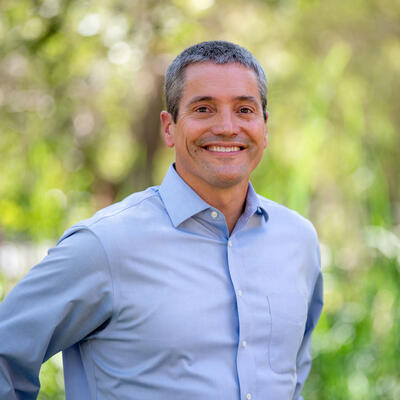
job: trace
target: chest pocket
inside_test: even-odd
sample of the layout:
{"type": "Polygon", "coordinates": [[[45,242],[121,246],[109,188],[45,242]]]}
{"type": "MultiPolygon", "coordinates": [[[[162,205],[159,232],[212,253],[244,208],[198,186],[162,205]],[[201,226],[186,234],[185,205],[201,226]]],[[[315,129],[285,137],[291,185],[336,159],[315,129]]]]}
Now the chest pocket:
{"type": "Polygon", "coordinates": [[[268,355],[271,369],[278,373],[294,373],[296,369],[296,359],[304,334],[307,312],[307,304],[304,296],[299,293],[272,293],[268,295],[268,306],[270,315],[271,327],[271,331],[268,348],[268,355]]]}

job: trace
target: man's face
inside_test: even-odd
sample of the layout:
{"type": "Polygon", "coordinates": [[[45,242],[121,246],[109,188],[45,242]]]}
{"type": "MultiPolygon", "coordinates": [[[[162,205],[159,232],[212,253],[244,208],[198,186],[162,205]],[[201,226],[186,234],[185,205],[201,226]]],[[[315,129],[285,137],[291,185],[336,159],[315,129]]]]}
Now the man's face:
{"type": "Polygon", "coordinates": [[[258,164],[267,143],[267,130],[263,115],[262,105],[255,73],[240,64],[227,64],[200,63],[189,65],[185,72],[185,82],[183,95],[179,105],[179,114],[175,124],[171,115],[163,110],[161,117],[165,139],[168,146],[175,148],[177,172],[194,190],[206,197],[218,188],[228,188],[240,185],[247,188],[250,174],[258,164]]]}

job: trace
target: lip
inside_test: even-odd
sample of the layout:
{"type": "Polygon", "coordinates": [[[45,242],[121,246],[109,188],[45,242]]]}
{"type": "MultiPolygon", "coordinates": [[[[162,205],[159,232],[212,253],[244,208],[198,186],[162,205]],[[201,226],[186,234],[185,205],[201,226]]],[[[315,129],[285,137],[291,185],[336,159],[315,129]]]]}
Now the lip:
{"type": "Polygon", "coordinates": [[[229,157],[236,156],[242,152],[246,147],[243,143],[229,142],[211,142],[209,143],[204,144],[201,146],[202,150],[203,150],[207,152],[207,154],[214,155],[220,157],[229,157]],[[217,150],[222,148],[229,149],[232,149],[237,148],[238,150],[227,151],[221,150],[217,150]]]}
{"type": "MultiPolygon", "coordinates": [[[[247,145],[241,142],[227,142],[225,141],[221,142],[212,141],[208,142],[200,143],[200,147],[208,151],[215,152],[219,152],[215,150],[213,151],[208,149],[211,148],[232,148],[236,147],[240,149],[239,151],[245,150],[247,147],[247,145]]],[[[225,152],[223,151],[222,151],[220,152],[225,152]]]]}

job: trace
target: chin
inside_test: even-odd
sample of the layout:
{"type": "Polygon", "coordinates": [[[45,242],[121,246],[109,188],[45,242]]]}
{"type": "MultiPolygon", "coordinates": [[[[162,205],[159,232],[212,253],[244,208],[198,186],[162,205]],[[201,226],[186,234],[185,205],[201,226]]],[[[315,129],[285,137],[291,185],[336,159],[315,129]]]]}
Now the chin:
{"type": "Polygon", "coordinates": [[[227,188],[238,185],[238,184],[242,183],[245,179],[243,176],[239,176],[235,174],[217,174],[219,175],[209,176],[208,179],[208,183],[217,188],[227,188]]]}

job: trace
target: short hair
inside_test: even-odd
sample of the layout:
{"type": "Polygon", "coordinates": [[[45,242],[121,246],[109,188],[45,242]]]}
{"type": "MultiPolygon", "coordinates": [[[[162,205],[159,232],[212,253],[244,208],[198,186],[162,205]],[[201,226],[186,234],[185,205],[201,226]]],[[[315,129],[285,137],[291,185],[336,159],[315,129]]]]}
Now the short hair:
{"type": "Polygon", "coordinates": [[[224,64],[237,63],[253,70],[255,73],[262,104],[264,120],[266,120],[267,92],[267,82],[264,70],[254,56],[246,49],[236,44],[225,41],[208,41],[196,44],[186,49],[177,56],[169,66],[166,72],[164,90],[167,110],[172,116],[175,123],[178,117],[180,101],[183,95],[185,79],[185,70],[190,64],[211,62],[217,64],[224,64]]]}

